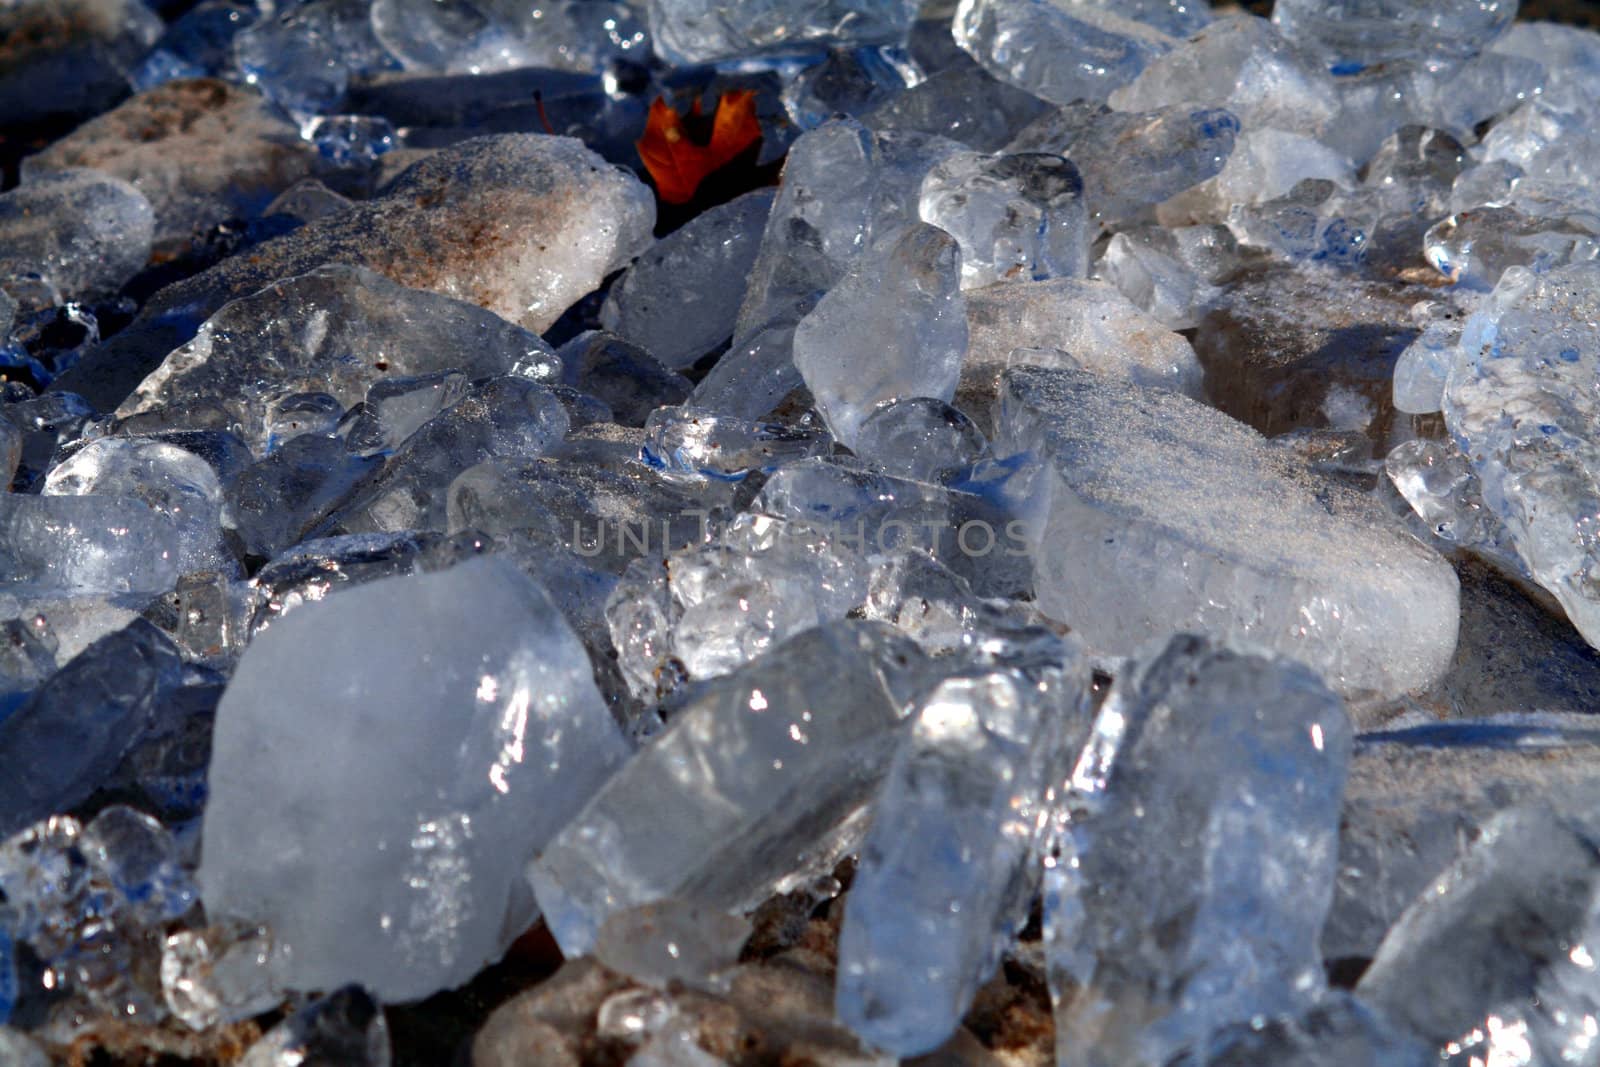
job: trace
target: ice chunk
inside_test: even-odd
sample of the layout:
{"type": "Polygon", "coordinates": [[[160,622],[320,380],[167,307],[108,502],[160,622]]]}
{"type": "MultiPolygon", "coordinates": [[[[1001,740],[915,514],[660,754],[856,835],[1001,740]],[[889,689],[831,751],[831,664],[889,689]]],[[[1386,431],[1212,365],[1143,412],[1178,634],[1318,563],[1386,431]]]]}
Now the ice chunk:
{"type": "Polygon", "coordinates": [[[255,217],[278,193],[316,171],[317,157],[292,124],[280,117],[257,93],[221,80],[184,80],[168,82],[83,125],[22,164],[25,182],[65,168],[88,167],[127,181],[147,198],[155,214],[154,242],[159,249],[185,251],[190,240],[228,219],[255,217]]]}
{"type": "Polygon", "coordinates": [[[1212,19],[1210,4],[1205,0],[1067,0],[1067,6],[1072,6],[1112,10],[1124,16],[1153,26],[1172,36],[1181,38],[1188,37],[1206,27],[1212,19]]]}
{"type": "Polygon", "coordinates": [[[1484,291],[1492,290],[1508,268],[1519,265],[1540,274],[1572,263],[1592,261],[1600,257],[1600,220],[1581,214],[1547,217],[1527,215],[1513,207],[1485,207],[1452,215],[1429,228],[1425,235],[1424,253],[1429,264],[1451,281],[1466,288],[1484,291]]]}
{"type": "Polygon", "coordinates": [[[138,500],[172,525],[178,537],[176,564],[180,572],[233,568],[233,560],[221,543],[222,487],[216,472],[204,459],[180,447],[147,438],[104,437],[90,442],[50,469],[41,488],[41,496],[103,496],[138,500]]]}
{"type": "Polygon", "coordinates": [[[783,87],[782,100],[789,118],[799,129],[813,129],[838,115],[863,116],[878,107],[892,101],[922,79],[922,72],[905,50],[896,47],[831,48],[822,60],[804,69],[783,87]]]}
{"type": "Polygon", "coordinates": [[[1136,306],[1173,331],[1192,328],[1200,322],[1206,310],[1220,299],[1223,290],[1212,284],[1205,269],[1196,269],[1195,244],[1238,247],[1230,232],[1221,227],[1186,227],[1179,231],[1155,230],[1151,232],[1118,233],[1111,238],[1097,269],[1136,306]]]}
{"type": "Polygon", "coordinates": [[[318,434],[306,434],[294,437],[270,455],[240,474],[226,489],[227,523],[248,556],[271,558],[303,540],[383,467],[380,457],[353,455],[340,438],[318,434]]]}
{"type": "Polygon", "coordinates": [[[529,876],[546,921],[567,956],[588,952],[608,916],[632,906],[675,897],[713,908],[740,909],[751,905],[810,864],[831,862],[841,824],[864,802],[881,776],[902,715],[906,675],[919,659],[914,647],[879,624],[837,623],[807,631],[740,670],[713,683],[673,715],[664,732],[622,768],[529,866],[529,876]]]}
{"type": "Polygon", "coordinates": [[[612,413],[610,420],[625,426],[642,426],[653,411],[664,406],[682,404],[694,390],[688,379],[662,365],[648,349],[603,331],[588,331],[562,347],[560,354],[565,370],[565,384],[601,401],[612,413]]]}
{"type": "Polygon", "coordinates": [[[1340,700],[1312,672],[1297,662],[1181,634],[1159,651],[1120,672],[1072,779],[1077,791],[1058,855],[1045,874],[1046,947],[1056,1008],[1057,1059],[1061,1065],[1166,1064],[1188,1047],[1205,1047],[1225,1025],[1291,1014],[1310,1006],[1324,986],[1317,938],[1331,898],[1341,797],[1351,746],[1351,728],[1340,700]]]}
{"type": "Polygon", "coordinates": [[[1350,994],[1336,989],[1298,1018],[1267,1021],[1264,1025],[1242,1025],[1230,1028],[1213,1043],[1221,1048],[1194,1062],[1209,1067],[1352,1067],[1361,1063],[1373,1067],[1429,1067],[1439,1061],[1433,1051],[1350,994]]]}
{"type": "Polygon", "coordinates": [[[1462,453],[1471,457],[1488,508],[1502,521],[1531,575],[1558,599],[1575,626],[1593,645],[1600,641],[1600,620],[1592,576],[1595,560],[1590,527],[1596,514],[1595,397],[1586,383],[1600,355],[1594,332],[1585,324],[1600,314],[1600,263],[1569,266],[1537,278],[1521,268],[1508,270],[1487,302],[1469,318],[1444,389],[1445,422],[1462,453]]]}
{"type": "Polygon", "coordinates": [[[1391,451],[1383,463],[1388,478],[1434,536],[1494,560],[1513,573],[1521,571],[1521,564],[1504,525],[1485,505],[1481,485],[1468,460],[1449,442],[1419,439],[1403,443],[1391,451]]]}
{"type": "Polygon", "coordinates": [[[1341,692],[1394,695],[1426,684],[1445,671],[1455,644],[1459,610],[1457,578],[1443,559],[1398,528],[1371,499],[1331,486],[1314,488],[1286,455],[1246,426],[1176,393],[1132,386],[1076,371],[1017,368],[1005,373],[997,451],[1037,453],[1050,471],[1048,518],[1030,533],[1039,608],[1070,624],[1092,648],[1125,655],[1152,638],[1186,629],[1234,635],[1313,665],[1341,692]]]}
{"type": "Polygon", "coordinates": [[[1087,215],[1083,198],[1083,184],[1074,165],[1059,156],[1042,153],[990,156],[972,152],[947,158],[929,171],[922,184],[919,209],[922,220],[951,234],[961,246],[961,287],[972,288],[1009,279],[1041,280],[1057,276],[1081,277],[1087,274],[1088,248],[1087,215]]]}
{"type": "Polygon", "coordinates": [[[1272,20],[1285,36],[1322,56],[1335,73],[1350,74],[1370,65],[1400,61],[1446,62],[1472,57],[1507,29],[1518,10],[1515,0],[1327,0],[1286,0],[1273,6],[1272,20]]]}
{"type": "Polygon", "coordinates": [[[1104,100],[1112,91],[1132,81],[1153,60],[1171,50],[1179,41],[1151,26],[1095,6],[1062,0],[962,0],[956,11],[953,27],[956,42],[994,75],[1053,103],[1066,104],[1079,99],[1104,100]]]}
{"type": "Polygon", "coordinates": [[[718,415],[689,409],[668,407],[652,412],[645,424],[645,436],[640,458],[670,475],[674,474],[723,479],[740,479],[755,471],[769,472],[788,462],[832,453],[833,439],[821,426],[792,425],[743,419],[730,415],[718,415]]]}
{"type": "Polygon", "coordinates": [[[325,1063],[342,1067],[389,1067],[393,1061],[388,1027],[381,1004],[359,986],[348,986],[310,1003],[269,1030],[238,1062],[238,1067],[299,1067],[304,1064],[325,1063]]]}
{"type": "Polygon", "coordinates": [[[920,481],[946,483],[969,470],[989,454],[988,441],[968,416],[946,403],[922,396],[894,401],[879,408],[863,423],[854,448],[855,453],[894,475],[920,481]]]}
{"type": "Polygon", "coordinates": [[[182,570],[183,542],[178,527],[138,498],[110,496],[40,496],[0,494],[0,572],[6,583],[60,591],[115,593],[159,593],[171,587],[182,570]]]}
{"type": "Polygon", "coordinates": [[[957,52],[959,61],[894,96],[860,117],[873,130],[913,131],[948,138],[978,151],[993,152],[1003,148],[1021,128],[1049,109],[1049,105],[1032,94],[995,78],[963,53],[957,52]]]}
{"type": "MultiPolygon", "coordinates": [[[[359,455],[390,454],[431,419],[468,395],[471,383],[468,375],[456,370],[445,370],[409,377],[395,377],[375,382],[369,387],[365,402],[350,412],[351,421],[345,436],[350,451],[359,455]]],[[[327,433],[335,433],[335,427],[329,427],[327,433]]]]}
{"type": "Polygon", "coordinates": [[[798,6],[779,0],[649,0],[648,8],[651,35],[657,54],[672,64],[689,64],[745,57],[753,53],[809,51],[820,45],[904,45],[919,6],[914,0],[837,0],[798,6]]]}
{"type": "Polygon", "coordinates": [[[795,329],[794,360],[836,440],[851,446],[863,422],[880,405],[906,396],[927,396],[946,401],[952,399],[967,344],[966,309],[960,293],[962,255],[952,237],[933,226],[916,225],[886,236],[866,252],[860,264],[827,294],[795,329]]]}
{"type": "Polygon", "coordinates": [[[911,713],[909,732],[874,803],[871,828],[862,844],[860,865],[847,900],[840,945],[836,1009],[841,1020],[868,1043],[905,1057],[933,1051],[955,1033],[980,984],[990,976],[1006,943],[1022,927],[1037,878],[1037,851],[1048,825],[1054,786],[1062,779],[1087,729],[1087,668],[1072,657],[1062,664],[1038,665],[1032,670],[958,674],[938,684],[911,713]]]}
{"type": "Polygon", "coordinates": [[[173,643],[151,624],[138,619],[125,628],[100,639],[76,656],[0,723],[0,832],[10,832],[47,815],[72,808],[104,783],[124,755],[150,727],[156,701],[181,683],[181,660],[173,643]]]}
{"type": "Polygon", "coordinates": [[[634,57],[641,63],[647,59],[648,39],[639,5],[613,0],[570,0],[531,7],[516,3],[482,3],[460,10],[428,0],[376,0],[372,5],[372,24],[379,41],[410,70],[481,74],[526,67],[592,72],[614,58],[634,57]]]}
{"type": "Polygon", "coordinates": [[[1393,402],[1396,409],[1406,413],[1423,414],[1440,411],[1446,380],[1460,336],[1460,324],[1443,321],[1428,323],[1420,335],[1400,353],[1394,368],[1393,402]]]}
{"type": "Polygon", "coordinates": [[[397,65],[374,34],[365,0],[314,0],[291,8],[272,11],[234,38],[234,61],[247,82],[258,87],[275,103],[298,119],[337,108],[353,76],[369,74],[397,65]]]}
{"type": "Polygon", "coordinates": [[[1547,1063],[1580,1062],[1593,1043],[1592,1024],[1596,1010],[1591,952],[1598,935],[1594,892],[1600,873],[1600,845],[1596,842],[1594,794],[1560,800],[1557,812],[1540,804],[1514,809],[1489,822],[1473,849],[1424,891],[1390,931],[1357,988],[1358,994],[1433,1045],[1441,1058],[1460,1056],[1462,1061],[1547,1063]]]}
{"type": "Polygon", "coordinates": [[[968,355],[962,367],[960,392],[974,395],[974,402],[961,404],[984,428],[989,423],[985,413],[997,395],[1001,371],[1017,362],[1028,362],[1031,357],[1014,355],[1020,349],[1061,349],[1069,354],[1077,365],[1115,378],[1179,391],[1192,396],[1201,395],[1203,372],[1188,341],[1143,312],[1107,283],[1055,278],[1047,282],[998,284],[965,294],[970,338],[968,355]]]}
{"type": "Polygon", "coordinates": [[[121,419],[163,412],[169,420],[183,420],[184,413],[219,408],[258,456],[269,449],[272,404],[293,394],[326,393],[346,408],[361,401],[371,387],[387,379],[456,369],[475,379],[520,370],[526,377],[553,379],[560,373],[560,361],[540,338],[480,308],[428,291],[404,288],[362,267],[334,264],[271,285],[219,309],[191,341],[174,351],[116,411],[121,419]]]}
{"type": "Polygon", "coordinates": [[[145,92],[169,81],[223,74],[231,64],[233,38],[242,30],[257,21],[261,13],[252,0],[202,0],[170,23],[153,48],[127,77],[135,92],[145,92]]]}
{"type": "Polygon", "coordinates": [[[375,581],[282,617],[248,647],[218,709],[199,881],[209,917],[266,923],[288,949],[287,986],[297,989],[329,988],[356,978],[387,999],[412,999],[467,981],[521,932],[532,912],[519,883],[521,866],[578,808],[623,756],[624,743],[597,692],[583,647],[542,591],[508,564],[491,557],[432,574],[375,581]]]}
{"type": "Polygon", "coordinates": [[[601,310],[601,324],[620,337],[646,347],[665,365],[678,370],[692,365],[733,335],[741,301],[761,243],[763,229],[773,206],[773,190],[757,190],[707,210],[651,247],[614,283],[601,310]]]}
{"type": "Polygon", "coordinates": [[[38,286],[10,286],[11,279],[36,274],[48,287],[66,298],[97,298],[112,294],[147,263],[150,257],[156,217],[147,198],[130,183],[89,169],[72,168],[40,176],[0,196],[0,285],[8,285],[26,310],[36,310],[53,302],[37,300],[38,286]]]}
{"type": "Polygon", "coordinates": [[[668,987],[675,982],[703,988],[713,986],[720,972],[730,969],[738,960],[740,951],[750,934],[752,924],[746,919],[681,901],[666,900],[610,914],[600,930],[594,948],[595,957],[611,969],[653,986],[668,987]]]}
{"type": "Polygon", "coordinates": [[[286,999],[280,979],[286,960],[285,953],[266,928],[234,925],[182,930],[166,937],[161,960],[161,977],[164,997],[170,1012],[193,1030],[204,1031],[271,1010],[286,999]]]}
{"type": "Polygon", "coordinates": [[[1349,159],[1312,137],[1269,128],[1245,131],[1239,138],[1234,151],[1217,177],[1216,193],[1220,202],[1226,204],[1261,204],[1287,195],[1306,179],[1323,179],[1345,188],[1352,188],[1355,183],[1354,169],[1349,159]]]}

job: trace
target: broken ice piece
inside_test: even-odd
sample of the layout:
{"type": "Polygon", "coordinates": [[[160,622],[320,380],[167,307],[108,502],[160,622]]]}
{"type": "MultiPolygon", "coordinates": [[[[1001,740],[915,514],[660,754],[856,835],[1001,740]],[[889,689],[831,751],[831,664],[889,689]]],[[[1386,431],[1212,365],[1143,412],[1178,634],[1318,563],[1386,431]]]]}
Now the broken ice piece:
{"type": "Polygon", "coordinates": [[[525,928],[533,909],[519,878],[522,865],[622,759],[625,745],[597,691],[585,649],[543,592],[504,560],[483,557],[438,573],[373,581],[280,618],[249,645],[218,708],[199,878],[209,918],[268,924],[288,952],[284,982],[293,989],[330,988],[356,978],[387,999],[412,999],[467,981],[525,928]]]}
{"type": "Polygon", "coordinates": [[[933,167],[922,181],[919,210],[922,220],[951,234],[961,246],[961,286],[966,289],[1012,279],[1041,280],[1058,276],[1081,277],[1087,274],[1089,234],[1082,184],[1076,165],[1057,155],[1040,152],[993,157],[975,152],[952,156],[933,167]]]}
{"type": "Polygon", "coordinates": [[[1070,370],[1015,368],[1005,373],[997,452],[1034,452],[1050,472],[1047,519],[1030,531],[1036,592],[1041,610],[1072,625],[1092,648],[1125,655],[1153,638],[1185,629],[1242,637],[1317,667],[1340,692],[1394,695],[1426,684],[1445,672],[1455,645],[1459,612],[1458,582],[1448,563],[1394,525],[1374,501],[1334,486],[1314,490],[1283,454],[1247,426],[1175,393],[1133,386],[1070,370]]]}
{"type": "Polygon", "coordinates": [[[281,281],[223,307],[204,324],[194,339],[173,352],[116,411],[120,419],[168,408],[187,412],[210,406],[225,411],[256,455],[265,455],[271,442],[269,422],[273,403],[292,394],[327,393],[345,409],[363,400],[371,387],[392,377],[410,377],[456,369],[474,379],[520,370],[524,377],[552,380],[560,375],[560,361],[540,338],[480,308],[430,292],[405,288],[361,267],[333,264],[281,281]]]}
{"type": "Polygon", "coordinates": [[[1475,846],[1420,895],[1389,932],[1357,987],[1357,994],[1433,1045],[1440,1058],[1465,1063],[1581,1063],[1594,1043],[1595,1000],[1592,953],[1600,934],[1594,896],[1600,873],[1600,841],[1596,835],[1595,793],[1560,798],[1561,813],[1538,803],[1505,812],[1487,825],[1475,846]]]}
{"type": "Polygon", "coordinates": [[[665,730],[612,777],[527,869],[536,897],[555,938],[569,958],[590,950],[608,916],[632,906],[674,898],[713,908],[740,910],[779,890],[791,878],[828,865],[850,837],[849,821],[881,778],[920,656],[910,642],[878,624],[843,622],[810,629],[734,673],[711,683],[670,719],[665,730]]]}
{"type": "Polygon", "coordinates": [[[678,982],[697,988],[713,988],[717,975],[737,964],[740,952],[751,931],[751,922],[747,919],[685,901],[664,900],[616,912],[607,917],[598,934],[593,950],[596,958],[612,970],[661,989],[678,982]]]}
{"type": "Polygon", "coordinates": [[[361,987],[352,985],[341,988],[305,1006],[267,1032],[238,1062],[238,1067],[299,1067],[311,1064],[327,1064],[342,1067],[390,1067],[392,1060],[390,1037],[384,1012],[380,1003],[361,987]]]}
{"type": "Polygon", "coordinates": [[[909,730],[873,805],[872,824],[862,844],[859,867],[848,897],[840,940],[836,1010],[841,1020],[868,1043],[905,1058],[940,1047],[957,1030],[979,986],[990,976],[1006,943],[1022,927],[1036,882],[1037,850],[1048,823],[1052,787],[1062,778],[1086,732],[1087,667],[1072,659],[1033,670],[965,674],[946,679],[924,696],[910,715],[909,730]]]}
{"type": "Polygon", "coordinates": [[[1356,5],[1343,0],[1283,0],[1273,6],[1272,21],[1287,38],[1320,54],[1336,74],[1352,74],[1367,66],[1398,61],[1450,61],[1470,58],[1506,30],[1518,10],[1515,0],[1370,0],[1356,5]]]}
{"type": "Polygon", "coordinates": [[[0,285],[18,289],[12,295],[24,301],[24,310],[39,310],[43,305],[31,298],[38,288],[9,286],[10,279],[37,274],[64,298],[108,296],[139,271],[150,257],[156,217],[147,198],[128,182],[90,169],[72,168],[41,175],[0,196],[0,285]]]}
{"type": "Polygon", "coordinates": [[[917,0],[828,0],[824,3],[796,5],[780,0],[649,0],[648,8],[651,37],[657,54],[672,64],[683,65],[747,57],[755,53],[808,51],[824,45],[903,45],[919,7],[917,0]]]}
{"type": "Polygon", "coordinates": [[[435,416],[467,395],[471,382],[468,375],[456,370],[443,370],[410,377],[395,377],[375,382],[368,390],[365,402],[350,413],[353,417],[345,437],[350,452],[363,456],[392,453],[409,437],[435,416]]]}
{"type": "Polygon", "coordinates": [[[968,339],[966,312],[960,291],[961,252],[956,242],[942,230],[919,222],[882,238],[863,254],[861,262],[797,325],[794,336],[794,362],[834,435],[843,445],[852,445],[863,422],[880,404],[907,396],[927,396],[946,401],[952,399],[968,339]]]}
{"type": "Polygon", "coordinates": [[[1096,7],[1053,0],[962,0],[955,13],[953,28],[956,42],[992,74],[1042,98],[1064,105],[1080,99],[1104,100],[1112,91],[1133,80],[1153,60],[1171,50],[1179,41],[1151,26],[1096,7]]]}
{"type": "Polygon", "coordinates": [[[1331,899],[1341,798],[1353,732],[1341,702],[1310,669],[1290,660],[1190,635],[1181,635],[1119,673],[1073,776],[1072,814],[1045,877],[1045,939],[1056,1011],[1056,1049],[1061,1067],[1156,1067],[1190,1048],[1202,1049],[1226,1026],[1298,1013],[1312,1005],[1325,984],[1316,940],[1331,899]]]}
{"type": "Polygon", "coordinates": [[[162,953],[161,976],[164,997],[170,1012],[193,1030],[203,1031],[265,1012],[286,999],[281,980],[285,961],[283,949],[266,928],[233,924],[181,930],[167,937],[162,953]]]}
{"type": "Polygon", "coordinates": [[[1449,442],[1419,439],[1403,443],[1391,451],[1383,463],[1388,478],[1433,535],[1502,564],[1511,573],[1523,573],[1523,567],[1504,525],[1484,503],[1481,484],[1469,461],[1449,442]]]}
{"type": "Polygon", "coordinates": [[[1424,238],[1424,253],[1429,264],[1451,281],[1469,290],[1491,291],[1509,267],[1521,265],[1539,274],[1572,263],[1590,261],[1600,257],[1600,223],[1577,212],[1569,216],[1530,216],[1510,206],[1487,206],[1449,216],[1428,229],[1424,238]]]}
{"type": "Polygon", "coordinates": [[[645,424],[645,438],[640,453],[644,462],[672,474],[735,480],[757,471],[769,472],[788,462],[831,453],[833,440],[824,428],[757,421],[683,408],[663,407],[651,413],[645,424]]]}
{"type": "Polygon", "coordinates": [[[1398,411],[1414,414],[1426,414],[1441,410],[1446,380],[1461,333],[1460,323],[1437,321],[1428,324],[1420,335],[1400,353],[1394,368],[1393,402],[1398,411]]]}
{"type": "Polygon", "coordinates": [[[562,346],[559,354],[564,366],[564,384],[602,402],[612,413],[607,419],[594,419],[632,427],[643,425],[651,412],[660,407],[680,405],[689,398],[694,388],[688,379],[662,365],[648,348],[602,331],[588,331],[562,346]]]}
{"type": "Polygon", "coordinates": [[[958,409],[942,401],[926,397],[911,397],[893,401],[880,407],[863,423],[854,448],[856,455],[869,460],[890,474],[915,480],[944,483],[970,469],[989,454],[988,442],[974,423],[958,409]]]}

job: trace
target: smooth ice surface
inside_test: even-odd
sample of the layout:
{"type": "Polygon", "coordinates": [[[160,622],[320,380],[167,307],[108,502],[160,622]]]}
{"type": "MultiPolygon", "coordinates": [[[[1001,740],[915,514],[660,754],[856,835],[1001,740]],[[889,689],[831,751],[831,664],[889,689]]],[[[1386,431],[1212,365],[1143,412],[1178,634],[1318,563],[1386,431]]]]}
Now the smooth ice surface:
{"type": "MultiPolygon", "coordinates": [[[[43,175],[0,196],[0,286],[26,275],[37,275],[46,287],[65,299],[103,297],[112,293],[144,266],[150,255],[156,222],[150,203],[139,190],[127,182],[93,170],[74,168],[43,175]]],[[[18,292],[36,293],[36,286],[18,292]]]]}
{"type": "Polygon", "coordinates": [[[1047,518],[1034,537],[1034,575],[1041,610],[1070,623],[1092,647],[1124,655],[1152,638],[1183,629],[1237,636],[1314,665],[1341,692],[1395,694],[1427,683],[1443,673],[1455,645],[1459,612],[1457,579],[1445,561],[1397,527],[1371,500],[1333,487],[1317,490],[1257,433],[1230,418],[1175,393],[1120,384],[1079,371],[1018,368],[1004,374],[998,452],[1035,451],[1051,472],[1047,518]]]}
{"type": "Polygon", "coordinates": [[[36,496],[11,493],[0,495],[0,572],[6,584],[61,591],[113,593],[158,593],[171,587],[180,573],[183,556],[183,537],[178,527],[143,501],[130,496],[36,496]]]}
{"type": "Polygon", "coordinates": [[[1063,105],[1079,99],[1104,100],[1112,91],[1133,80],[1149,62],[1171,50],[1179,42],[1154,27],[1095,6],[1060,0],[962,0],[954,15],[955,41],[992,74],[1043,98],[1063,105]]]}
{"type": "Polygon", "coordinates": [[[919,658],[910,643],[879,624],[846,622],[814,628],[707,688],[673,715],[665,731],[629,761],[549,844],[528,870],[540,908],[564,953],[573,956],[589,950],[607,917],[628,907],[676,897],[714,908],[745,908],[830,848],[829,840],[880,779],[902,715],[904,677],[919,658]]]}
{"type": "Polygon", "coordinates": [[[516,371],[532,379],[555,379],[561,363],[541,338],[481,308],[425,290],[407,289],[361,267],[334,264],[276,283],[219,309],[192,340],[174,351],[116,411],[119,418],[145,416],[179,426],[198,421],[209,411],[219,411],[259,456],[271,444],[271,405],[292,394],[326,393],[344,409],[362,401],[371,387],[390,379],[458,369],[474,379],[516,371]]]}
{"type": "Polygon", "coordinates": [[[863,842],[841,933],[835,1006],[840,1019],[868,1043],[901,1056],[915,1056],[940,1046],[954,1033],[979,987],[990,975],[1007,940],[1021,928],[1035,886],[1037,853],[1057,785],[1087,731],[1087,669],[1071,655],[1058,664],[1037,664],[1031,669],[950,676],[924,696],[910,715],[909,730],[873,806],[872,826],[863,842]]]}
{"type": "Polygon", "coordinates": [[[772,209],[775,192],[763,188],[707,210],[651,247],[613,284],[601,313],[601,323],[613,333],[647,347],[662,364],[677,370],[692,365],[733,335],[745,287],[759,250],[766,219],[772,209]]]}
{"type": "Polygon", "coordinates": [[[1186,1048],[1212,1040],[1224,1026],[1308,1008],[1324,986],[1317,939],[1331,897],[1340,803],[1351,745],[1351,728],[1341,702],[1310,670],[1290,660],[1183,634],[1120,672],[1072,778],[1071,815],[1045,879],[1045,938],[1056,1010],[1056,1060],[1063,1067],[1165,1065],[1186,1048]]]}
{"type": "Polygon", "coordinates": [[[1486,304],[1469,318],[1450,369],[1444,396],[1445,421],[1461,452],[1471,458],[1488,507],[1503,523],[1531,575],[1560,601],[1570,619],[1592,644],[1600,643],[1600,601],[1595,585],[1596,556],[1592,528],[1596,518],[1600,452],[1596,452],[1596,400],[1590,381],[1600,357],[1600,342],[1590,324],[1600,315],[1600,263],[1570,266],[1538,278],[1521,269],[1508,271],[1486,304]]]}
{"type": "Polygon", "coordinates": [[[907,396],[924,396],[946,401],[952,400],[968,340],[966,308],[960,292],[963,257],[955,240],[934,226],[917,224],[888,235],[864,253],[861,262],[795,327],[794,360],[836,440],[852,446],[863,423],[879,405],[907,396]]]}
{"type": "Polygon", "coordinates": [[[706,62],[764,52],[801,51],[828,45],[903,45],[919,6],[914,0],[827,0],[821,3],[795,4],[780,0],[648,0],[649,25],[656,53],[674,64],[706,62]]]}
{"type": "Polygon", "coordinates": [[[540,589],[505,562],[485,559],[438,573],[374,581],[283,616],[248,647],[218,709],[199,879],[209,917],[267,923],[290,952],[285,984],[297,989],[324,989],[359,980],[387,999],[410,1000],[467,981],[521,932],[533,913],[520,879],[521,867],[623,757],[624,744],[597,691],[583,647],[540,589]]]}

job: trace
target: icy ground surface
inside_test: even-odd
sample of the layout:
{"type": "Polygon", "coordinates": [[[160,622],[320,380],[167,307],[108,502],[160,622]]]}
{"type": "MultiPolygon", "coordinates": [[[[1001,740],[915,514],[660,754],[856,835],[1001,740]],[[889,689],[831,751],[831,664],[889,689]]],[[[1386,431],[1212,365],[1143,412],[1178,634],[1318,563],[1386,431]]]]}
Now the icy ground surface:
{"type": "Polygon", "coordinates": [[[1600,1067],[1600,425],[1600,33],[1527,19],[1514,0],[1278,0],[1269,16],[1177,0],[0,0],[0,943],[0,1067],[888,1067],[1600,1067]]]}

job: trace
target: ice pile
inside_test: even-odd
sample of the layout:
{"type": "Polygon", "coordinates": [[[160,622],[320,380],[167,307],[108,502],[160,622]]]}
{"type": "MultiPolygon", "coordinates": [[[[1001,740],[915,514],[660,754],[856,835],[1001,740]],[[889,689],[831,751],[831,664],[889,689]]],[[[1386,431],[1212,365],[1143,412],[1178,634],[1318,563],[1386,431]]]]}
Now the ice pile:
{"type": "Polygon", "coordinates": [[[681,1067],[919,1063],[1080,1067],[1387,1067],[1600,1064],[1600,576],[1600,193],[1600,35],[1518,17],[1508,0],[1278,0],[1268,17],[1198,0],[560,0],[16,0],[0,6],[0,877],[0,1062],[681,1067]]]}

